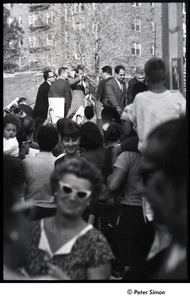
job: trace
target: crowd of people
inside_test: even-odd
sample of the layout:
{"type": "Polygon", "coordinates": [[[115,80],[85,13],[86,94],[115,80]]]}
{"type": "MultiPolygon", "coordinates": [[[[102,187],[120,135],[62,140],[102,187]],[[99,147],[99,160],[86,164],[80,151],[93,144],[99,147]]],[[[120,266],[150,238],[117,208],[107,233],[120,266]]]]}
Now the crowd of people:
{"type": "Polygon", "coordinates": [[[91,98],[85,66],[80,65],[70,73],[68,67],[60,67],[56,75],[51,69],[44,71],[44,82],[39,86],[33,110],[27,103],[27,99],[22,97],[16,103],[4,109],[3,138],[4,166],[4,280],[71,280],[75,281],[86,280],[122,280],[126,281],[179,280],[187,280],[187,215],[186,192],[187,166],[187,143],[186,100],[178,90],[168,90],[165,85],[167,71],[165,63],[161,58],[154,57],[147,61],[143,69],[137,67],[135,77],[125,84],[126,71],[123,65],[115,66],[114,75],[111,66],[105,66],[100,70],[102,78],[96,90],[96,97],[91,98]],[[64,113],[55,121],[49,108],[49,98],[61,99],[64,113]]]}

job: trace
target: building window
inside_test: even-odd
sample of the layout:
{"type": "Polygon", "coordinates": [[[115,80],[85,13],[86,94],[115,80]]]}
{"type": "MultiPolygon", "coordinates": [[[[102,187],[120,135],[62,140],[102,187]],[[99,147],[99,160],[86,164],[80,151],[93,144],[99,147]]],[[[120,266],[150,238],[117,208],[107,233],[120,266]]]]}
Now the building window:
{"type": "Polygon", "coordinates": [[[35,27],[35,21],[38,19],[36,15],[34,13],[33,15],[29,15],[28,17],[28,21],[29,27],[35,27]]]}
{"type": "Polygon", "coordinates": [[[131,29],[136,31],[139,32],[141,31],[141,19],[135,19],[131,25],[131,29]]]}
{"type": "Polygon", "coordinates": [[[29,36],[29,47],[34,48],[38,46],[38,44],[35,36],[29,36]]]}
{"type": "Polygon", "coordinates": [[[154,57],[155,53],[155,46],[153,42],[151,45],[151,55],[153,55],[154,57]]]}
{"type": "Polygon", "coordinates": [[[131,6],[136,7],[141,7],[141,3],[135,2],[131,4],[133,5],[131,6]]]}
{"type": "Polygon", "coordinates": [[[19,36],[19,46],[23,46],[23,40],[21,36],[19,36]]]}
{"type": "Polygon", "coordinates": [[[186,35],[186,24],[184,22],[182,25],[182,35],[185,39],[186,35]]]}
{"type": "Polygon", "coordinates": [[[9,17],[8,18],[8,22],[9,28],[11,24],[11,23],[15,20],[9,17]]]}
{"type": "Polygon", "coordinates": [[[131,50],[131,53],[132,55],[141,56],[141,44],[136,42],[133,42],[131,50]]]}
{"type": "Polygon", "coordinates": [[[77,32],[82,35],[84,35],[84,33],[82,29],[82,24],[80,23],[75,23],[75,27],[77,32]]]}
{"type": "Polygon", "coordinates": [[[52,33],[47,33],[47,46],[52,46],[53,44],[53,37],[52,33]]]}
{"type": "Polygon", "coordinates": [[[75,23],[76,29],[76,30],[81,31],[81,23],[75,23]]]}
{"type": "Polygon", "coordinates": [[[67,7],[66,9],[65,7],[65,21],[67,21],[68,11],[67,7]]]}
{"type": "Polygon", "coordinates": [[[187,4],[183,3],[183,8],[182,13],[185,14],[186,14],[186,5],[187,4]]]}
{"type": "Polygon", "coordinates": [[[65,41],[67,44],[68,40],[68,32],[66,30],[65,35],[65,41]]]}
{"type": "Polygon", "coordinates": [[[93,34],[97,34],[98,28],[98,24],[96,24],[93,22],[92,26],[92,30],[93,34]]]}
{"type": "Polygon", "coordinates": [[[155,22],[151,22],[149,23],[150,31],[155,31],[155,22]]]}
{"type": "Polygon", "coordinates": [[[84,11],[84,3],[75,3],[75,13],[80,13],[84,11]]]}
{"type": "Polygon", "coordinates": [[[22,19],[20,15],[19,18],[19,22],[18,20],[20,26],[22,23],[22,19]]]}
{"type": "Polygon", "coordinates": [[[50,12],[47,12],[46,23],[49,25],[53,24],[54,20],[53,10],[52,12],[48,13],[50,12]]]}

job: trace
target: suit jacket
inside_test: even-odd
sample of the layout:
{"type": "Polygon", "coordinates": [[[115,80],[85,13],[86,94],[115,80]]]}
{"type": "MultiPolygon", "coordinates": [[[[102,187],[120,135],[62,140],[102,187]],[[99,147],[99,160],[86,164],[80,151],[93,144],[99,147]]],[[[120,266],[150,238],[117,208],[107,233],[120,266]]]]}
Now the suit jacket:
{"type": "Polygon", "coordinates": [[[105,96],[105,86],[108,81],[112,79],[113,79],[113,77],[109,77],[106,79],[102,79],[99,84],[97,91],[96,98],[99,99],[99,97],[101,102],[104,100],[105,96]]]}
{"type": "Polygon", "coordinates": [[[103,101],[104,105],[105,106],[109,106],[113,107],[116,106],[120,106],[123,110],[126,104],[126,87],[125,83],[122,83],[123,87],[123,92],[121,89],[119,86],[119,85],[115,78],[113,78],[106,83],[105,88],[105,97],[103,101]]]}
{"type": "Polygon", "coordinates": [[[64,80],[60,78],[59,77],[56,81],[51,84],[49,91],[49,97],[63,97],[65,98],[65,102],[66,110],[70,109],[72,97],[70,86],[68,80],[64,80]]]}
{"type": "Polygon", "coordinates": [[[48,104],[48,95],[50,87],[50,85],[46,82],[48,81],[44,81],[40,86],[37,93],[36,102],[34,108],[34,116],[40,118],[41,118],[45,120],[47,118],[48,104]]]}

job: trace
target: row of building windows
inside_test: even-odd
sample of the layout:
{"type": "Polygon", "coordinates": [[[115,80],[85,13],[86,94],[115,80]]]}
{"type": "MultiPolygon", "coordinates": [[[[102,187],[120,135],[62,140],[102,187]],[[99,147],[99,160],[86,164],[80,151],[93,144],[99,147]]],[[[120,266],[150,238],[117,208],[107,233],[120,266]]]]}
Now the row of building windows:
{"type": "MultiPolygon", "coordinates": [[[[74,12],[76,13],[80,13],[84,11],[85,7],[85,3],[74,3],[74,12]]],[[[138,2],[135,2],[131,3],[131,6],[134,7],[141,7],[141,4],[143,4],[138,2]]],[[[13,8],[14,4],[15,3],[10,3],[9,5],[9,9],[13,8]]],[[[92,3],[92,6],[94,10],[95,8],[95,3],[92,3]]],[[[150,3],[150,6],[153,7],[154,7],[154,3],[150,3]]],[[[19,3],[19,5],[22,5],[22,3],[19,3]]]]}
{"type": "MultiPolygon", "coordinates": [[[[133,42],[132,44],[131,51],[131,55],[137,56],[141,56],[141,54],[142,48],[141,43],[133,42]]],[[[32,48],[36,48],[40,46],[36,36],[29,36],[29,47],[32,48]]],[[[47,46],[52,46],[53,44],[53,34],[49,33],[48,33],[46,38],[47,46]]],[[[150,47],[150,53],[151,55],[155,55],[155,45],[153,42],[150,47]]],[[[65,41],[67,41],[67,34],[65,37],[65,41]]]]}
{"type": "MultiPolygon", "coordinates": [[[[140,32],[142,31],[142,26],[141,19],[137,18],[136,19],[135,18],[131,24],[131,29],[135,31],[140,32]]],[[[151,31],[155,31],[155,22],[150,22],[148,24],[150,32],[151,31]]]]}

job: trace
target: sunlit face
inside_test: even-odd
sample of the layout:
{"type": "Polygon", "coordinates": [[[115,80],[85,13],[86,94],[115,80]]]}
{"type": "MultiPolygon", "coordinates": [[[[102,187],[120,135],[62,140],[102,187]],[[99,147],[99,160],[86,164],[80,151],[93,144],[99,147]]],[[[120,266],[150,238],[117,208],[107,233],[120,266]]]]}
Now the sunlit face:
{"type": "Polygon", "coordinates": [[[62,78],[64,79],[68,79],[70,75],[69,71],[67,68],[62,74],[62,78]]]}
{"type": "Polygon", "coordinates": [[[62,138],[62,142],[64,149],[66,153],[66,154],[71,155],[77,154],[76,153],[77,151],[79,146],[80,138],[81,137],[76,137],[66,136],[62,138]]]}
{"type": "Polygon", "coordinates": [[[123,69],[121,69],[118,74],[116,72],[116,78],[119,82],[123,82],[125,78],[125,70],[123,69]]]}
{"type": "Polygon", "coordinates": [[[3,134],[4,138],[8,139],[16,137],[17,130],[17,126],[13,124],[9,123],[7,123],[3,131],[3,134]]]}
{"type": "Polygon", "coordinates": [[[85,209],[87,205],[89,205],[91,199],[92,185],[90,181],[88,179],[80,178],[73,174],[66,174],[65,173],[59,182],[59,185],[57,193],[57,206],[58,212],[69,217],[80,217],[85,209]]]}
{"type": "Polygon", "coordinates": [[[56,78],[53,72],[49,72],[48,75],[48,80],[50,83],[54,82],[56,78]]]}

